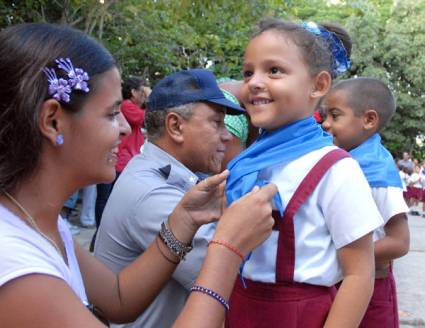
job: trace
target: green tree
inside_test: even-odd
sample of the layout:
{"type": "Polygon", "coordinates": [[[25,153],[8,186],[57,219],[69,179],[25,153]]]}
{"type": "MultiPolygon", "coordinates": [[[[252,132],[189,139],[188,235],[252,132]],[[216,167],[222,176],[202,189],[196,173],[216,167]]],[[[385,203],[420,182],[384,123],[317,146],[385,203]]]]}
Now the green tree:
{"type": "Polygon", "coordinates": [[[425,79],[422,71],[425,66],[425,28],[422,23],[425,19],[425,1],[421,0],[405,0],[399,2],[395,5],[391,17],[387,22],[385,32],[386,36],[383,44],[384,50],[382,58],[382,64],[387,69],[397,100],[397,112],[392,121],[387,132],[388,138],[396,145],[398,151],[408,150],[409,151],[421,151],[416,142],[416,137],[425,134],[425,126],[424,122],[425,114],[425,79]]]}
{"type": "Polygon", "coordinates": [[[273,16],[304,21],[312,20],[319,22],[333,21],[347,27],[353,39],[352,68],[343,78],[354,76],[369,76],[381,79],[391,87],[397,97],[398,105],[397,112],[391,123],[383,132],[383,138],[387,146],[394,152],[409,150],[420,151],[415,141],[417,136],[425,135],[423,120],[424,116],[424,78],[420,71],[425,63],[425,31],[422,23],[425,17],[425,0],[360,0],[344,1],[314,0],[310,1],[298,0],[180,0],[74,0],[0,1],[0,27],[22,22],[34,22],[41,21],[65,24],[76,27],[101,40],[114,55],[121,66],[124,77],[131,75],[140,75],[153,84],[165,75],[177,70],[198,67],[208,67],[218,75],[240,78],[244,50],[252,29],[260,19],[266,16],[273,16]]]}

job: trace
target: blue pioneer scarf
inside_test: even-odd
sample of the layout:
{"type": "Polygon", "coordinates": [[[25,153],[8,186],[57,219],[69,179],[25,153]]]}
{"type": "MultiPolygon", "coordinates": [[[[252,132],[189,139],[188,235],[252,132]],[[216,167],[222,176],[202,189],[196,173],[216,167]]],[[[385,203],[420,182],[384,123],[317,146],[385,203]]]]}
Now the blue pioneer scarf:
{"type": "MultiPolygon", "coordinates": [[[[291,123],[271,132],[263,131],[260,135],[256,142],[241,153],[228,164],[228,169],[231,171],[227,181],[226,193],[228,205],[252,190],[255,185],[262,186],[268,183],[268,181],[262,181],[258,179],[259,172],[263,169],[279,164],[284,164],[312,151],[323,147],[333,145],[331,136],[322,129],[316,122],[313,117],[310,117],[291,123]]],[[[280,196],[277,193],[273,199],[282,216],[284,211],[280,196]]]]}
{"type": "Polygon", "coordinates": [[[381,137],[377,132],[356,148],[349,152],[352,156],[359,164],[370,186],[375,188],[382,187],[389,187],[389,186],[402,188],[402,184],[401,179],[393,158],[389,151],[381,144],[381,137]]]}

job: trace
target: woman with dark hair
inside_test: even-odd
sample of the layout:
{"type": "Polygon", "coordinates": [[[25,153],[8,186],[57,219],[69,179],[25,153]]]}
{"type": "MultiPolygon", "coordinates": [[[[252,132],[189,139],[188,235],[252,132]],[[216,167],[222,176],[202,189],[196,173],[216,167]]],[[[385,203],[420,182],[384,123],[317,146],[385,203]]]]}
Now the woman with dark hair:
{"type": "Polygon", "coordinates": [[[103,327],[89,309],[114,322],[132,321],[153,299],[167,281],[179,262],[191,248],[191,240],[199,226],[221,217],[215,236],[216,243],[210,248],[202,270],[188,302],[176,326],[219,326],[223,320],[228,298],[242,258],[269,235],[274,221],[271,217],[270,199],[277,190],[273,185],[253,190],[249,195],[222,212],[223,183],[229,172],[208,178],[188,192],[164,224],[158,237],[149,249],[119,274],[113,273],[72,240],[69,230],[59,214],[64,202],[73,192],[89,184],[112,181],[115,177],[115,169],[119,137],[129,133],[129,128],[119,109],[121,101],[120,75],[113,57],[100,44],[80,32],[69,28],[46,24],[23,24],[4,29],[0,33],[0,112],[0,323],[6,327],[103,327]]]}

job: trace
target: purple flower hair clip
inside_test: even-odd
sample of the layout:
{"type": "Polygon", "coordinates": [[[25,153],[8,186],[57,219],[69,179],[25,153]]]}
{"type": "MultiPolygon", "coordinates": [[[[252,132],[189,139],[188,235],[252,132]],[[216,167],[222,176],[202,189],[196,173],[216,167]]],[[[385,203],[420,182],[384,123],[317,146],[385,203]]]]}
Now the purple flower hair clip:
{"type": "Polygon", "coordinates": [[[69,102],[70,100],[71,87],[68,85],[68,81],[62,78],[58,79],[56,75],[56,73],[54,69],[50,69],[46,67],[42,69],[44,70],[43,71],[46,75],[48,79],[49,84],[48,91],[50,96],[59,101],[69,102]]]}
{"type": "Polygon", "coordinates": [[[70,59],[68,58],[65,59],[61,58],[56,60],[58,67],[62,69],[67,73],[69,78],[68,82],[71,87],[76,90],[81,90],[87,92],[85,93],[89,92],[89,90],[87,82],[89,78],[88,74],[83,70],[79,68],[74,68],[72,63],[70,59]]]}
{"type": "Polygon", "coordinates": [[[43,71],[46,75],[48,79],[49,85],[48,91],[50,96],[59,101],[62,101],[68,103],[70,100],[70,95],[73,90],[79,90],[83,91],[87,93],[90,90],[88,86],[89,75],[83,69],[79,68],[74,68],[72,63],[69,58],[64,59],[60,58],[56,60],[58,67],[66,72],[69,79],[59,78],[58,80],[55,70],[52,68],[43,67],[43,71]]]}

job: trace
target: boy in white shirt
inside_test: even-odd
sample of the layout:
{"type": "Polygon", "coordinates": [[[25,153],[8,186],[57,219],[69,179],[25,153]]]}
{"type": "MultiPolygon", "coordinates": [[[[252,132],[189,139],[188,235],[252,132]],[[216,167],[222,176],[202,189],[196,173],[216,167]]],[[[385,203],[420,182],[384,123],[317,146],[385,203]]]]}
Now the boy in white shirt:
{"type": "Polygon", "coordinates": [[[336,145],[348,151],[359,163],[367,179],[377,206],[386,224],[374,231],[376,274],[374,293],[360,327],[392,327],[398,326],[398,316],[395,283],[391,270],[391,264],[393,260],[406,254],[409,248],[409,233],[406,213],[408,209],[403,198],[403,185],[391,154],[385,148],[381,143],[381,139],[378,133],[390,119],[396,108],[395,101],[391,92],[385,84],[378,80],[371,78],[359,78],[340,81],[334,86],[323,102],[323,106],[326,112],[326,118],[322,125],[325,130],[332,134],[336,145]]]}

